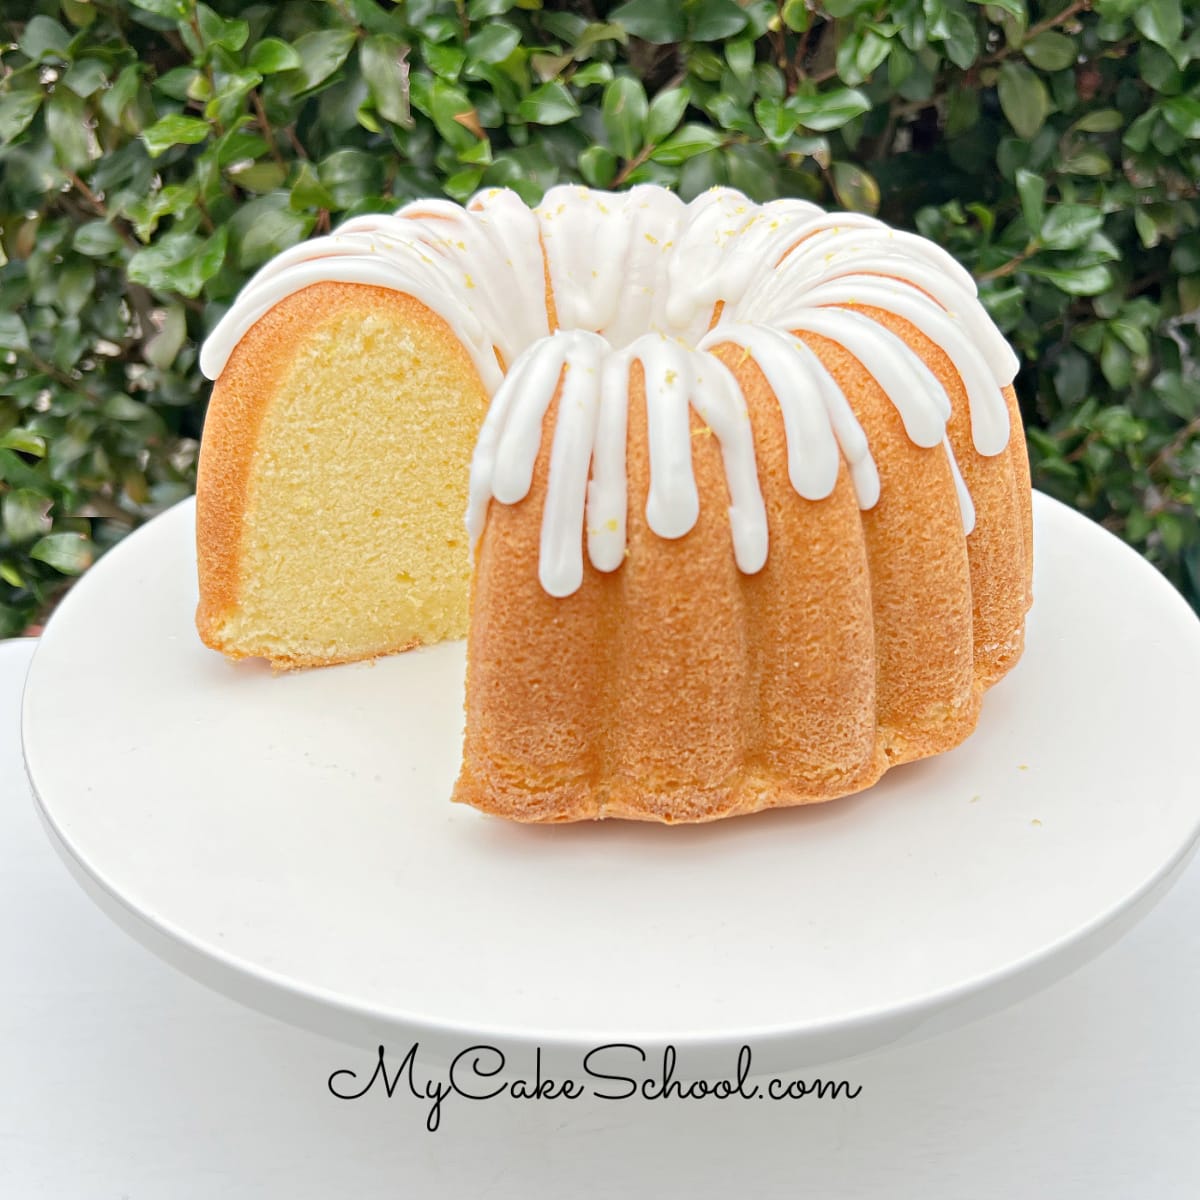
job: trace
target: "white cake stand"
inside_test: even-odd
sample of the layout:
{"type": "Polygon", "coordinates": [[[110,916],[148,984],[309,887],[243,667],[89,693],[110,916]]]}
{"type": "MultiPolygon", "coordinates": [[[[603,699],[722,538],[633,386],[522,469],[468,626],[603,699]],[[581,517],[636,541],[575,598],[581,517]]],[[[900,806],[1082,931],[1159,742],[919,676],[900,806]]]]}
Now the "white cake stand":
{"type": "Polygon", "coordinates": [[[421,1057],[446,1058],[476,1043],[574,1058],[608,1042],[677,1047],[681,1075],[731,1074],[739,1047],[751,1045],[755,1073],[812,1065],[947,1028],[1043,988],[1111,943],[1161,896],[1185,863],[1200,831],[1200,623],[1170,586],[1128,547],[1060,504],[1037,496],[1037,594],[1024,662],[987,696],[978,732],[954,753],[896,770],[869,792],[839,802],[692,828],[611,823],[549,828],[516,826],[448,803],[461,739],[464,646],[453,643],[376,663],[276,676],[255,662],[233,665],[200,645],[191,623],[196,599],[192,503],[182,504],[131,536],[84,578],[53,617],[34,659],[23,704],[25,757],[46,825],[68,866],[105,911],[150,948],[203,982],[282,1018],[361,1045],[421,1046],[421,1057]]]}

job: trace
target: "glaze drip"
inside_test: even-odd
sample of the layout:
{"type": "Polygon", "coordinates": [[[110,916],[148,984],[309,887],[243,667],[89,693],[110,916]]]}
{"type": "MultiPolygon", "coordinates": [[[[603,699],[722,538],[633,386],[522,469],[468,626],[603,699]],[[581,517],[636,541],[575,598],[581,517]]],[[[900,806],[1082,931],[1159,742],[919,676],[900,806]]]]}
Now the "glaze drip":
{"type": "Polygon", "coordinates": [[[490,501],[513,505],[528,496],[548,410],[558,396],[539,552],[539,578],[547,593],[565,597],[580,587],[587,558],[600,571],[615,571],[624,559],[627,521],[626,442],[631,375],[639,369],[645,381],[650,467],[646,522],[662,538],[681,538],[695,526],[700,506],[692,465],[691,412],[696,412],[718,440],[730,496],[729,517],[736,564],[747,574],[761,569],[768,553],[768,531],[745,400],[735,377],[714,351],[730,344],[752,358],[779,401],[787,442],[789,479],[799,495],[815,501],[831,494],[844,459],[861,509],[879,502],[880,477],[851,404],[805,335],[833,341],[859,361],[889,397],[913,443],[948,454],[966,534],[974,527],[974,509],[945,431],[952,407],[944,388],[918,354],[870,314],[886,312],[910,323],[943,349],[965,386],[974,449],[985,456],[1002,452],[1011,433],[1002,389],[1016,374],[1017,358],[980,303],[971,276],[938,245],[863,215],[828,213],[802,200],[781,200],[758,206],[733,189],[715,188],[686,205],[665,189],[647,185],[616,194],[572,186],[553,187],[533,211],[506,189],[483,191],[464,208],[446,201],[416,201],[395,214],[354,218],[332,235],[302,244],[275,258],[252,279],[201,349],[201,369],[214,379],[249,328],[284,297],[322,280],[370,284],[409,293],[451,325],[493,397],[479,436],[471,470],[467,526],[474,544],[481,538],[490,501]]]}

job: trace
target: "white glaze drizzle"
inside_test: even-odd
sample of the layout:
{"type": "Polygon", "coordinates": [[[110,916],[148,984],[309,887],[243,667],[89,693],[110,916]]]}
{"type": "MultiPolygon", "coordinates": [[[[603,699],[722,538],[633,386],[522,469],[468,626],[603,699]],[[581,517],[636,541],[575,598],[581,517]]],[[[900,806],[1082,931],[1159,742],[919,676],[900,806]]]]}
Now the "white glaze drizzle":
{"type": "Polygon", "coordinates": [[[720,324],[702,339],[699,348],[710,349],[728,343],[740,346],[754,359],[779,403],[785,430],[790,482],[799,495],[812,500],[824,499],[833,492],[839,468],[839,449],[849,468],[860,508],[872,508],[879,496],[879,478],[863,431],[843,393],[818,357],[795,335],[761,326],[720,324]]]}
{"type": "Polygon", "coordinates": [[[444,319],[471,354],[485,386],[493,393],[503,379],[496,351],[510,364],[527,343],[549,333],[536,218],[514,193],[495,189],[476,198],[470,211],[444,201],[417,202],[394,216],[376,214],[351,219],[330,236],[303,243],[280,254],[257,273],[203,345],[200,364],[205,376],[215,379],[248,329],[283,299],[316,282],[331,281],[381,286],[410,294],[444,319]]]}
{"type": "Polygon", "coordinates": [[[957,460],[950,442],[948,436],[942,440],[951,470],[960,509],[965,535],[969,535],[974,530],[976,518],[975,508],[968,489],[962,476],[957,460]]]}
{"type": "Polygon", "coordinates": [[[896,408],[911,440],[920,447],[932,447],[940,442],[951,411],[950,401],[938,379],[903,340],[868,317],[852,309],[803,308],[783,318],[784,328],[822,336],[842,346],[875,378],[896,408]]]}
{"type": "Polygon", "coordinates": [[[949,357],[967,392],[974,444],[979,453],[988,456],[1000,453],[1008,442],[1008,420],[996,418],[1007,411],[1000,387],[956,318],[919,290],[882,286],[876,277],[849,276],[817,287],[808,295],[809,303],[815,306],[864,306],[881,308],[906,320],[941,348],[949,357]]]}
{"type": "Polygon", "coordinates": [[[824,337],[855,357],[882,387],[916,445],[947,450],[966,533],[974,526],[974,508],[945,433],[951,402],[934,374],[904,340],[860,310],[877,309],[907,321],[943,348],[965,385],[974,449],[991,456],[1008,444],[1010,415],[1001,390],[1017,372],[1017,358],[982,306],[970,275],[939,246],[860,214],[830,214],[800,199],[756,205],[731,188],[712,189],[686,206],[667,190],[646,185],[618,194],[567,186],[552,188],[535,211],[502,188],[481,192],[465,209],[446,201],[415,201],[393,216],[366,216],[278,256],[252,279],[202,348],[201,370],[214,379],[249,328],[284,297],[321,280],[371,284],[409,293],[443,318],[466,347],[492,397],[471,467],[468,531],[474,544],[481,538],[490,501],[515,504],[529,494],[548,408],[558,393],[539,549],[539,579],[548,593],[569,596],[583,580],[583,551],[598,570],[615,571],[625,556],[628,494],[625,458],[631,369],[639,362],[645,381],[650,467],[646,522],[659,537],[680,538],[694,526],[700,506],[692,470],[691,408],[718,439],[729,491],[732,540],[739,569],[760,570],[767,556],[767,524],[744,397],[734,375],[710,350],[731,343],[753,357],[779,401],[787,442],[789,480],[800,495],[816,500],[831,494],[844,459],[861,508],[879,501],[879,474],[853,407],[805,335],[824,337]],[[545,300],[548,278],[559,328],[551,335],[545,300]]]}
{"type": "Polygon", "coordinates": [[[601,378],[598,416],[592,462],[592,477],[587,487],[586,524],[588,557],[597,570],[608,572],[616,570],[624,561],[627,541],[626,528],[628,497],[626,466],[628,409],[627,394],[629,366],[622,356],[613,355],[605,362],[601,378]]]}
{"type": "Polygon", "coordinates": [[[667,273],[675,235],[688,209],[672,192],[646,184],[618,194],[569,185],[550,188],[536,212],[560,328],[602,332],[611,345],[621,348],[646,332],[666,332],[668,325],[663,309],[668,294],[667,273]]]}
{"type": "Polygon", "coordinates": [[[549,595],[570,596],[582,583],[584,527],[590,560],[600,570],[613,571],[624,559],[628,490],[625,477],[625,444],[633,364],[639,363],[644,380],[650,483],[645,512],[648,527],[661,538],[686,536],[699,518],[699,501],[692,461],[690,409],[694,408],[718,442],[730,493],[729,513],[735,561],[748,574],[760,570],[767,557],[767,520],[754,455],[752,431],[737,379],[714,356],[659,334],[646,334],[624,349],[615,349],[597,333],[562,330],[534,345],[518,359],[492,403],[472,461],[467,524],[472,540],[481,537],[490,499],[513,505],[528,496],[544,437],[543,423],[556,394],[559,399],[551,447],[539,551],[539,580],[549,595]],[[589,463],[595,472],[590,487],[587,483],[589,463]]]}

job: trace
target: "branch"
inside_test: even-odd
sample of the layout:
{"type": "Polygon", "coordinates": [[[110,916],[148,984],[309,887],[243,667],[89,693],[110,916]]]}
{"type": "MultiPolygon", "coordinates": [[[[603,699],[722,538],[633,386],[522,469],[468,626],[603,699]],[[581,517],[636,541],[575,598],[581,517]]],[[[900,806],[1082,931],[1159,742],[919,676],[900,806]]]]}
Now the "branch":
{"type": "Polygon", "coordinates": [[[615,190],[621,186],[637,168],[644,164],[656,148],[654,144],[647,143],[633,158],[627,161],[614,179],[610,187],[615,190]]]}
{"type": "Polygon", "coordinates": [[[1023,50],[1024,45],[1042,33],[1052,30],[1066,23],[1081,12],[1090,10],[1091,0],[1072,0],[1074,1],[1059,13],[1046,18],[1027,29],[1022,36],[1021,44],[1017,46],[1007,46],[980,60],[976,65],[989,65],[1004,61],[1014,53],[1023,50]]]}
{"type": "Polygon", "coordinates": [[[1147,467],[1148,473],[1152,473],[1164,465],[1179,452],[1192,437],[1200,433],[1200,417],[1195,417],[1188,424],[1181,428],[1150,462],[1147,467]]]}
{"type": "Polygon", "coordinates": [[[256,87],[250,93],[258,124],[267,142],[272,156],[277,165],[286,171],[287,167],[277,145],[274,132],[270,124],[260,95],[256,87]]]}
{"type": "Polygon", "coordinates": [[[978,283],[1005,277],[1013,273],[1019,266],[1036,253],[1039,248],[1038,243],[1031,242],[1025,249],[1002,265],[976,277],[978,283]]]}
{"type": "MultiPolygon", "coordinates": [[[[647,143],[634,157],[627,162],[614,179],[610,187],[615,189],[625,182],[638,167],[644,164],[658,146],[647,143]]],[[[687,71],[684,69],[679,71],[664,83],[656,95],[673,89],[680,86],[687,79],[687,71]]]]}

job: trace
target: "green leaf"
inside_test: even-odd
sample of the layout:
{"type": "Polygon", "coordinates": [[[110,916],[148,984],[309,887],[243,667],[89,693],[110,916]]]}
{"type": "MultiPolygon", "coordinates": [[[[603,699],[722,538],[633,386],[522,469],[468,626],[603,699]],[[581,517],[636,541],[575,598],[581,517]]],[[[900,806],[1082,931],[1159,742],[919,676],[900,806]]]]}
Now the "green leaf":
{"type": "Polygon", "coordinates": [[[1061,161],[1060,169],[1063,174],[1089,176],[1099,176],[1108,174],[1112,169],[1112,161],[1103,151],[1093,148],[1084,148],[1073,152],[1061,161]]]}
{"type": "Polygon", "coordinates": [[[445,181],[444,189],[449,197],[461,203],[465,203],[468,198],[478,190],[484,173],[485,168],[480,167],[470,167],[455,173],[445,181]]]}
{"type": "Polygon", "coordinates": [[[1192,235],[1181,239],[1176,244],[1171,253],[1170,262],[1171,269],[1182,275],[1195,275],[1200,273],[1200,236],[1192,235]]]}
{"type": "Polygon", "coordinates": [[[782,19],[785,25],[794,32],[805,32],[809,29],[812,17],[806,0],[785,0],[782,10],[782,19]]]}
{"type": "Polygon", "coordinates": [[[78,225],[71,243],[77,251],[89,257],[104,258],[120,250],[124,243],[119,233],[108,222],[97,220],[78,225]]]}
{"type": "Polygon", "coordinates": [[[1127,347],[1114,337],[1106,336],[1103,343],[1100,359],[1101,370],[1106,380],[1112,388],[1119,391],[1128,388],[1133,376],[1133,365],[1131,355],[1127,347]]]}
{"type": "Polygon", "coordinates": [[[1073,65],[1078,54],[1076,44],[1072,38],[1054,31],[1047,31],[1039,34],[1023,45],[1023,52],[1027,60],[1040,70],[1049,71],[1062,70],[1073,65]]]}
{"type": "Polygon", "coordinates": [[[62,574],[75,575],[82,573],[92,563],[94,556],[92,544],[88,538],[78,533],[63,532],[50,534],[41,538],[30,550],[30,557],[45,563],[62,574]]]}
{"type": "Polygon", "coordinates": [[[1184,137],[1194,141],[1200,139],[1200,100],[1191,96],[1177,96],[1163,101],[1160,106],[1161,111],[1168,124],[1184,137]]]}
{"type": "Polygon", "coordinates": [[[435,74],[441,78],[452,82],[457,81],[466,64],[467,58],[465,51],[455,43],[438,44],[426,43],[422,48],[425,61],[435,74]]]}
{"type": "Polygon", "coordinates": [[[299,96],[311,91],[326,81],[343,65],[355,41],[355,33],[349,29],[333,29],[306,33],[296,40],[293,47],[300,60],[300,65],[295,69],[282,72],[275,76],[290,96],[299,96]]]}
{"type": "Polygon", "coordinates": [[[564,85],[555,80],[542,85],[522,99],[518,107],[518,114],[523,120],[545,126],[556,125],[573,119],[580,114],[579,105],[564,85]]]}
{"type": "Polygon", "coordinates": [[[46,441],[43,436],[21,427],[14,427],[0,437],[0,448],[9,449],[40,458],[45,456],[47,449],[46,441]]]}
{"type": "Polygon", "coordinates": [[[1174,53],[1182,38],[1183,28],[1183,18],[1180,0],[1141,0],[1133,12],[1133,20],[1138,30],[1150,41],[1174,53]]]}
{"type": "Polygon", "coordinates": [[[725,51],[725,58],[730,70],[738,80],[745,81],[752,74],[755,58],[755,42],[749,38],[742,38],[728,44],[725,51]]]}
{"type": "Polygon", "coordinates": [[[949,11],[946,15],[948,29],[942,40],[948,57],[959,69],[966,70],[972,66],[979,54],[979,44],[975,21],[962,12],[949,11]]]}
{"type": "Polygon", "coordinates": [[[854,118],[868,111],[871,107],[871,102],[864,93],[856,89],[842,88],[815,95],[807,96],[796,94],[786,101],[785,107],[796,116],[800,125],[807,129],[822,132],[838,129],[854,118]]]}
{"type": "Polygon", "coordinates": [[[1159,113],[1157,107],[1151,107],[1148,111],[1144,112],[1131,123],[1125,132],[1122,139],[1124,145],[1136,153],[1140,154],[1144,152],[1148,146],[1150,137],[1159,118],[1159,113]]]}
{"type": "Polygon", "coordinates": [[[57,89],[46,102],[46,126],[57,162],[65,169],[78,172],[84,169],[92,159],[83,100],[65,88],[57,89]]]}
{"type": "Polygon", "coordinates": [[[1153,379],[1151,385],[1153,392],[1167,410],[1185,421],[1192,421],[1200,412],[1200,392],[1183,379],[1180,372],[1172,370],[1162,372],[1153,379]]]}
{"type": "Polygon", "coordinates": [[[788,89],[783,73],[774,63],[762,62],[757,62],[753,71],[753,85],[762,97],[781,102],[786,98],[788,89]]]}
{"type": "Polygon", "coordinates": [[[52,506],[52,500],[42,493],[25,488],[13,490],[3,497],[3,530],[12,542],[31,541],[48,533],[53,526],[49,513],[52,506]]]}
{"type": "Polygon", "coordinates": [[[273,74],[283,71],[295,69],[303,64],[298,52],[289,44],[277,38],[269,37],[263,39],[255,44],[249,56],[248,64],[251,69],[263,75],[273,74]]]}
{"type": "Polygon", "coordinates": [[[998,94],[1002,111],[1016,133],[1026,140],[1032,139],[1042,127],[1050,110],[1050,98],[1043,80],[1025,64],[1010,61],[1003,64],[999,71],[998,94]]]}
{"type": "Polygon", "coordinates": [[[610,12],[608,19],[622,25],[630,34],[645,41],[657,44],[679,43],[686,37],[686,16],[683,5],[675,0],[629,0],[610,12]]]}
{"type": "Polygon", "coordinates": [[[592,62],[587,64],[572,75],[571,80],[572,86],[578,90],[597,84],[607,84],[614,78],[612,66],[605,62],[592,62]]]}
{"type": "MultiPolygon", "coordinates": [[[[836,18],[843,18],[852,16],[857,12],[870,6],[870,0],[825,0],[823,7],[828,16],[836,18]]],[[[940,3],[938,9],[939,13],[941,9],[940,3]]]]}
{"type": "Polygon", "coordinates": [[[695,0],[688,7],[689,28],[688,32],[691,40],[698,42],[714,41],[734,36],[746,27],[749,18],[744,9],[732,0],[695,0]]]}
{"type": "Polygon", "coordinates": [[[255,267],[303,240],[312,226],[312,218],[309,214],[292,209],[284,201],[284,197],[278,193],[258,198],[244,206],[227,228],[236,238],[238,264],[243,268],[255,267]]]}
{"type": "Polygon", "coordinates": [[[1045,248],[1053,250],[1071,250],[1084,246],[1092,234],[1102,228],[1104,217],[1100,210],[1086,205],[1069,203],[1061,203],[1051,207],[1042,223],[1038,239],[1045,248]]]}
{"type": "Polygon", "coordinates": [[[851,211],[872,214],[878,211],[880,200],[880,190],[877,182],[872,175],[862,168],[854,164],[846,162],[834,162],[831,167],[833,189],[839,203],[846,209],[851,211]]]}
{"type": "Polygon", "coordinates": [[[23,90],[9,92],[0,96],[0,143],[10,143],[26,129],[36,114],[42,101],[42,93],[38,90],[23,90]]]}
{"type": "Polygon", "coordinates": [[[176,144],[198,144],[206,140],[213,128],[205,120],[180,114],[171,114],[161,118],[142,132],[141,136],[151,157],[158,157],[176,144]]]}
{"type": "Polygon", "coordinates": [[[107,70],[104,63],[94,58],[87,58],[75,62],[63,77],[62,84],[83,99],[91,96],[107,83],[107,70]]]}
{"type": "Polygon", "coordinates": [[[493,160],[492,149],[489,140],[485,138],[476,142],[474,146],[458,155],[461,163],[485,166],[489,165],[493,160]]]}
{"type": "MultiPolygon", "coordinates": [[[[475,111],[470,98],[462,88],[437,77],[433,82],[429,97],[428,111],[440,136],[460,153],[471,148],[477,139],[462,122],[471,119],[475,111]]],[[[413,99],[415,104],[418,96],[414,90],[413,99]]]]}
{"type": "Polygon", "coordinates": [[[507,13],[515,6],[517,0],[469,0],[467,7],[467,14],[470,21],[477,21],[507,13]]]}
{"type": "MultiPolygon", "coordinates": [[[[1145,426],[1125,405],[1115,404],[1097,411],[1090,422],[1091,426],[1108,443],[1115,446],[1139,442],[1145,438],[1145,426]]],[[[1128,381],[1127,377],[1123,383],[1116,386],[1124,386],[1128,381]]]]}
{"type": "Polygon", "coordinates": [[[514,26],[505,22],[493,22],[468,38],[465,44],[465,48],[468,58],[488,63],[499,63],[504,61],[520,43],[521,37],[520,31],[514,26]]]}
{"type": "Polygon", "coordinates": [[[1106,291],[1112,286],[1112,274],[1109,268],[1105,266],[1070,268],[1054,268],[1031,264],[1024,268],[1029,274],[1046,280],[1068,295],[1087,296],[1094,296],[1106,291]]]}
{"type": "Polygon", "coordinates": [[[790,107],[768,98],[761,98],[754,104],[754,115],[768,141],[775,147],[781,147],[788,142],[799,123],[799,115],[790,107]]]}
{"type": "Polygon", "coordinates": [[[135,253],[129,261],[126,272],[131,280],[161,292],[176,292],[189,297],[198,295],[205,282],[219,270],[224,261],[229,234],[229,226],[221,226],[207,241],[189,233],[172,233],[162,236],[153,244],[135,253]]]}
{"type": "Polygon", "coordinates": [[[196,6],[197,22],[205,47],[220,47],[235,53],[243,48],[249,36],[249,23],[239,18],[225,18],[219,15],[206,4],[201,3],[196,6]]]}
{"type": "Polygon", "coordinates": [[[1032,236],[1036,237],[1040,232],[1045,214],[1045,200],[1046,182],[1042,175],[1023,168],[1018,168],[1015,181],[1017,190],[1026,224],[1032,236]]]}
{"type": "Polygon", "coordinates": [[[296,179],[291,188],[289,204],[296,211],[315,208],[328,210],[335,207],[334,196],[320,181],[315,170],[310,162],[305,161],[300,164],[296,179]]]}
{"type": "Polygon", "coordinates": [[[611,22],[593,22],[587,26],[577,38],[572,39],[574,48],[574,57],[578,59],[586,57],[593,47],[605,42],[614,41],[623,45],[627,44],[629,35],[624,26],[611,22]]]}
{"type": "Polygon", "coordinates": [[[99,107],[101,112],[108,121],[115,125],[123,125],[127,131],[133,131],[140,125],[140,121],[128,121],[140,88],[142,67],[140,63],[131,63],[120,72],[111,87],[103,92],[99,98],[99,107]]]}
{"type": "Polygon", "coordinates": [[[241,159],[256,158],[267,153],[269,149],[268,142],[258,134],[240,127],[232,129],[219,138],[212,148],[218,166],[225,167],[241,159]]]}
{"type": "Polygon", "coordinates": [[[775,165],[773,156],[763,147],[753,147],[734,144],[724,151],[730,185],[742,192],[757,203],[764,203],[779,197],[779,188],[775,176],[775,165]]]}
{"type": "Polygon", "coordinates": [[[670,89],[657,94],[649,106],[645,135],[646,141],[652,144],[658,144],[677,127],[689,103],[690,90],[685,86],[670,89]]]}
{"type": "Polygon", "coordinates": [[[1138,207],[1134,212],[1134,222],[1136,231],[1144,247],[1153,248],[1159,243],[1160,237],[1157,225],[1150,213],[1144,208],[1138,207]]]}
{"type": "Polygon", "coordinates": [[[112,394],[107,397],[101,409],[104,416],[110,420],[127,422],[142,421],[151,415],[151,410],[144,404],[135,400],[127,394],[118,392],[112,394]]]}
{"type": "MultiPolygon", "coordinates": [[[[333,201],[332,207],[343,209],[352,207],[362,196],[372,194],[382,186],[383,168],[378,155],[372,155],[356,149],[346,149],[329,155],[318,164],[318,177],[321,185],[327,189],[333,201]]],[[[271,197],[254,202],[258,209],[270,206],[271,197]]],[[[455,128],[473,143],[475,139],[457,124],[455,128]]],[[[235,216],[234,220],[247,219],[244,211],[235,216]]]]}
{"type": "Polygon", "coordinates": [[[1143,82],[1156,91],[1168,95],[1183,91],[1184,79],[1181,68],[1175,61],[1170,51],[1145,40],[1138,49],[1136,60],[1138,74],[1143,82]]]}
{"type": "Polygon", "coordinates": [[[1103,133],[1114,132],[1123,128],[1126,122],[1120,111],[1111,108],[1095,110],[1084,115],[1071,127],[1075,130],[1081,132],[1103,133]]]}
{"type": "Polygon", "coordinates": [[[1109,323],[1109,328],[1129,349],[1136,356],[1140,358],[1147,356],[1150,352],[1149,340],[1143,330],[1127,321],[1115,320],[1109,323]]]}
{"type": "Polygon", "coordinates": [[[23,487],[43,492],[47,481],[45,477],[25,462],[19,454],[9,449],[0,448],[0,479],[13,487],[23,487]]]}
{"type": "Polygon", "coordinates": [[[66,29],[57,21],[47,16],[38,14],[31,17],[26,23],[17,44],[22,53],[35,62],[47,57],[65,58],[72,38],[66,29]]]}
{"type": "Polygon", "coordinates": [[[244,108],[244,101],[249,92],[263,82],[263,77],[256,72],[247,71],[216,75],[217,88],[212,97],[204,107],[204,117],[220,125],[235,123],[244,108]]]}
{"type": "Polygon", "coordinates": [[[0,312],[0,349],[7,351],[29,351],[30,347],[27,329],[20,315],[14,312],[0,312]]]}
{"type": "Polygon", "coordinates": [[[146,361],[160,370],[167,370],[174,362],[187,337],[186,314],[182,304],[171,304],[166,307],[161,326],[143,345],[143,355],[146,361]]]}
{"type": "Polygon", "coordinates": [[[235,163],[229,169],[229,177],[239,188],[256,193],[264,193],[273,191],[282,185],[287,176],[287,168],[285,164],[269,161],[252,162],[246,163],[235,163]]]}
{"type": "Polygon", "coordinates": [[[617,173],[618,165],[616,157],[608,148],[598,145],[593,145],[584,150],[579,156],[579,168],[585,182],[592,187],[606,189],[611,185],[617,173]]]}
{"type": "Polygon", "coordinates": [[[725,166],[724,156],[719,152],[713,151],[690,158],[679,171],[677,190],[682,200],[689,201],[701,193],[713,187],[725,186],[729,181],[725,166]]]}
{"type": "Polygon", "coordinates": [[[195,9],[195,0],[131,0],[133,6],[155,15],[179,20],[186,19],[195,9]]]}
{"type": "Polygon", "coordinates": [[[863,83],[887,59],[893,48],[893,42],[868,28],[844,38],[837,51],[836,64],[839,79],[848,84],[855,85],[863,83]]]}
{"type": "Polygon", "coordinates": [[[399,39],[387,34],[376,34],[366,39],[360,47],[359,58],[361,69],[377,112],[387,120],[403,127],[409,127],[413,124],[409,101],[409,68],[407,60],[410,48],[399,39]]]}
{"type": "Polygon", "coordinates": [[[649,107],[645,91],[640,81],[625,75],[615,79],[605,88],[602,105],[602,119],[614,152],[621,158],[630,159],[640,150],[645,140],[645,130],[649,107]]]}
{"type": "Polygon", "coordinates": [[[975,89],[964,88],[953,90],[948,98],[945,124],[947,139],[954,139],[971,130],[978,122],[981,110],[979,93],[975,89]]]}
{"type": "Polygon", "coordinates": [[[655,161],[668,165],[678,165],[697,155],[718,148],[723,142],[722,133],[710,126],[690,123],[683,126],[669,138],[660,144],[650,157],[655,161]]]}

